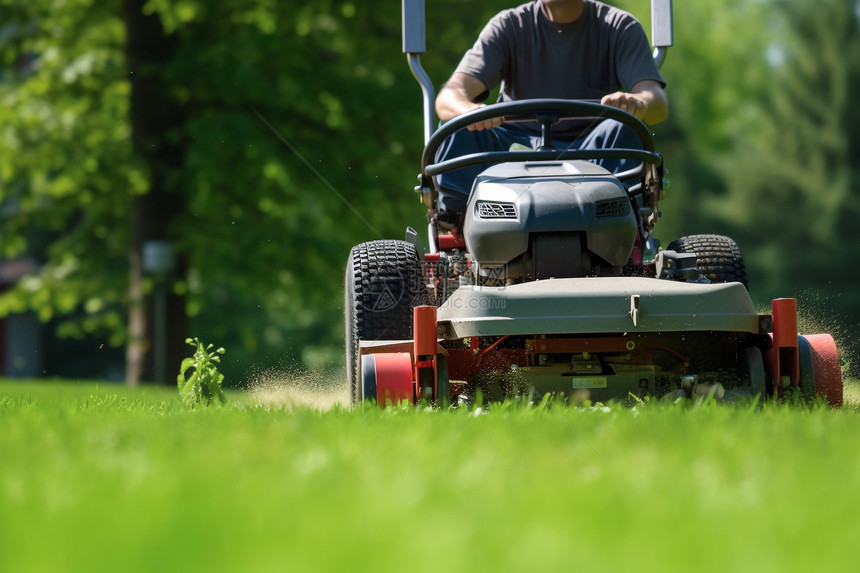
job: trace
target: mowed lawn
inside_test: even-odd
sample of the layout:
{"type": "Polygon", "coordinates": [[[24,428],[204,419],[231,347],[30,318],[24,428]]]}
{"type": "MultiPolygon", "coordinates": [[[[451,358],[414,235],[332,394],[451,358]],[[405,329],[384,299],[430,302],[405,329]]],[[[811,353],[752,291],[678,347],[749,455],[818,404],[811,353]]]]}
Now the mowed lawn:
{"type": "Polygon", "coordinates": [[[860,413],[856,385],[848,387],[849,406],[839,411],[793,407],[661,406],[594,408],[499,406],[486,412],[330,407],[328,397],[305,394],[290,408],[278,396],[292,396],[289,380],[267,393],[232,393],[227,407],[188,411],[179,404],[175,390],[151,387],[135,390],[101,384],[0,381],[0,572],[69,571],[550,571],[847,571],[860,569],[860,413]]]}

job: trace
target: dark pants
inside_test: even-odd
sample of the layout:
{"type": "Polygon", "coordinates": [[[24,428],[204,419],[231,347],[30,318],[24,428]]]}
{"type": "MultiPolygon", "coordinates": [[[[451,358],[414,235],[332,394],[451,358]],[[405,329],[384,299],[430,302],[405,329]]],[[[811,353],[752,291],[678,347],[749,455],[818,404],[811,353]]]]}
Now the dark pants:
{"type": "MultiPolygon", "coordinates": [[[[460,130],[447,139],[440,148],[436,157],[437,162],[473,153],[489,151],[508,151],[513,144],[518,144],[533,148],[539,146],[539,137],[533,135],[516,126],[503,125],[489,130],[476,131],[460,130]]],[[[459,169],[437,176],[436,183],[438,193],[437,210],[449,213],[463,213],[475,179],[488,165],[477,165],[459,169]]],[[[573,141],[553,141],[554,145],[560,149],[602,149],[617,148],[642,149],[641,142],[632,129],[614,120],[603,120],[586,137],[573,141]]],[[[603,159],[594,162],[613,173],[617,173],[635,167],[637,162],[629,160],[603,159]]]]}

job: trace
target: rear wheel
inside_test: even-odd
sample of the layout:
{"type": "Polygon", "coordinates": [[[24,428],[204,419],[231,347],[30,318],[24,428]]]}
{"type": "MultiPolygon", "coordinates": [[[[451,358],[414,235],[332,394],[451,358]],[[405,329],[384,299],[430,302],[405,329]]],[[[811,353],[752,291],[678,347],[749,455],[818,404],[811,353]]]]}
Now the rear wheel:
{"type": "Polygon", "coordinates": [[[682,237],[668,244],[667,249],[682,253],[692,253],[696,255],[697,267],[702,277],[713,283],[739,282],[749,289],[748,280],[742,255],[738,246],[735,241],[726,236],[707,234],[701,234],[682,237]]]}
{"type": "Polygon", "coordinates": [[[425,292],[418,255],[413,245],[404,241],[390,240],[381,240],[359,244],[352,249],[347,263],[345,293],[346,369],[351,398],[354,404],[361,400],[359,352],[359,340],[404,340],[412,338],[412,308],[421,303],[425,292]]]}

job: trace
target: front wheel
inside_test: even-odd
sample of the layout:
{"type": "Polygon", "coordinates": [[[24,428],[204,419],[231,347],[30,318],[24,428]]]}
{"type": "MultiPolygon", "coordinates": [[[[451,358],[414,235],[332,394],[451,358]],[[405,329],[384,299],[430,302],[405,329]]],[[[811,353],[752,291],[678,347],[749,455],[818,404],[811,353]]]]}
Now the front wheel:
{"type": "Polygon", "coordinates": [[[408,242],[393,240],[380,240],[359,244],[353,248],[348,259],[345,282],[345,304],[346,368],[352,403],[356,404],[361,401],[359,347],[360,340],[407,340],[412,338],[412,308],[423,303],[422,296],[427,292],[423,284],[420,262],[414,246],[408,242]]]}

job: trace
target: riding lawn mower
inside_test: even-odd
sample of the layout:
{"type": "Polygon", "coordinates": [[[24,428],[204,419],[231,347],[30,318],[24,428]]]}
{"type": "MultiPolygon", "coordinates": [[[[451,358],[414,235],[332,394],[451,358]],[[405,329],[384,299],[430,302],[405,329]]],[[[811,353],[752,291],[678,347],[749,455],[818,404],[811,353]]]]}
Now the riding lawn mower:
{"type": "MultiPolygon", "coordinates": [[[[762,401],[794,393],[809,399],[821,396],[834,408],[842,404],[843,381],[836,345],[829,334],[798,334],[796,300],[773,299],[770,314],[758,313],[750,296],[743,258],[736,242],[726,236],[703,234],[680,237],[661,249],[653,233],[663,193],[663,157],[655,151],[650,129],[632,114],[594,102],[548,99],[496,103],[454,118],[436,129],[433,109],[434,89],[419,61],[424,49],[424,0],[403,0],[403,50],[424,94],[425,143],[418,191],[426,208],[435,209],[435,176],[473,165],[487,166],[474,182],[460,229],[452,231],[431,218],[426,244],[413,229],[407,229],[405,240],[378,240],[355,245],[347,262],[345,296],[347,377],[353,402],[455,404],[482,396],[484,400],[537,399],[549,394],[569,400],[598,402],[668,398],[672,400],[711,396],[719,401],[759,396],[762,401]],[[492,151],[437,162],[437,150],[452,133],[493,117],[538,123],[542,140],[535,150],[492,151]],[[552,141],[552,126],[566,119],[615,120],[633,129],[642,149],[558,150],[552,141]],[[594,163],[602,159],[631,160],[637,167],[614,174],[594,163]]],[[[652,0],[652,40],[658,65],[672,42],[672,0],[652,0]]]]}

